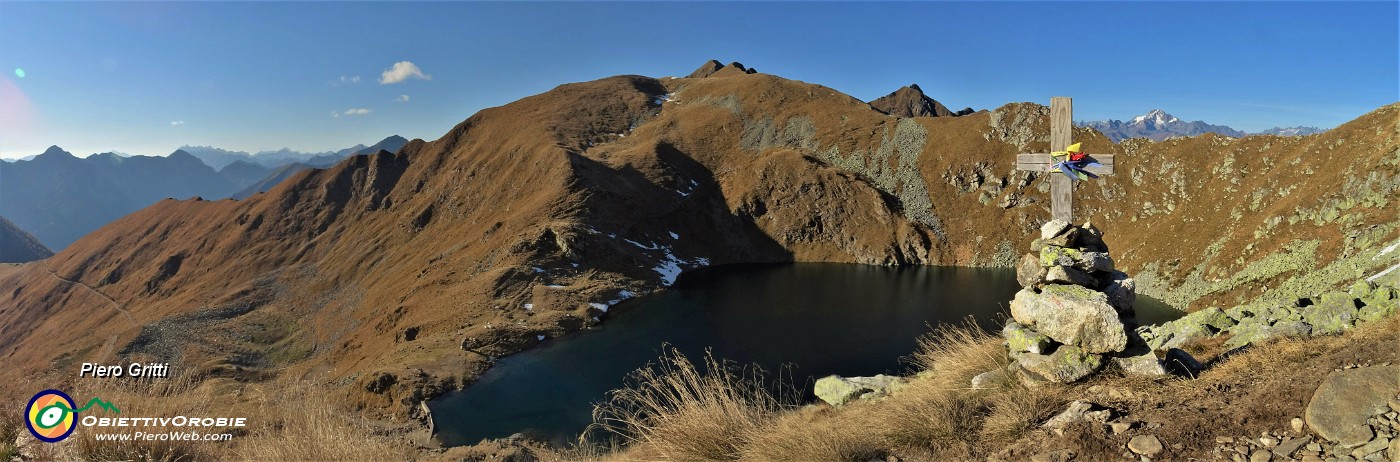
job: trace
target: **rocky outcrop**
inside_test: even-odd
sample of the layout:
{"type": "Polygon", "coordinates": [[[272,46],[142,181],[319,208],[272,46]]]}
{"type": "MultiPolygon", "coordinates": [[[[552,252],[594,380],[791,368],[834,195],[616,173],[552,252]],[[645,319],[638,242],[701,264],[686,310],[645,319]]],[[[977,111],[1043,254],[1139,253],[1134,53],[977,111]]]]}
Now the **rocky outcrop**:
{"type": "Polygon", "coordinates": [[[1130,343],[1130,332],[1135,323],[1133,304],[1136,298],[1133,281],[1124,273],[1115,270],[1101,231],[1089,223],[1077,227],[1061,220],[1053,220],[1041,226],[1041,236],[1032,243],[1032,252],[1023,256],[1017,266],[1017,280],[1023,286],[1011,303],[1011,319],[1002,330],[1012,361],[1010,368],[1031,383],[1042,381],[1068,383],[1084,379],[1110,361],[1129,374],[1160,375],[1166,372],[1153,352],[1144,346],[1130,343]]]}
{"type": "Polygon", "coordinates": [[[1267,304],[1246,305],[1223,310],[1217,307],[1206,308],[1160,325],[1139,327],[1136,332],[1151,349],[1160,351],[1180,347],[1190,342],[1209,339],[1221,335],[1229,335],[1223,344],[1230,351],[1275,338],[1298,338],[1322,335],[1335,335],[1351,329],[1359,322],[1372,322],[1395,314],[1400,294],[1395,288],[1378,285],[1364,280],[1356,283],[1346,292],[1338,291],[1298,300],[1290,306],[1267,304]]]}
{"type": "Polygon", "coordinates": [[[971,108],[956,112],[950,110],[942,104],[924,94],[918,84],[912,84],[901,88],[890,94],[869,102],[872,108],[883,113],[899,117],[946,117],[964,115],[974,113],[971,108]]]}

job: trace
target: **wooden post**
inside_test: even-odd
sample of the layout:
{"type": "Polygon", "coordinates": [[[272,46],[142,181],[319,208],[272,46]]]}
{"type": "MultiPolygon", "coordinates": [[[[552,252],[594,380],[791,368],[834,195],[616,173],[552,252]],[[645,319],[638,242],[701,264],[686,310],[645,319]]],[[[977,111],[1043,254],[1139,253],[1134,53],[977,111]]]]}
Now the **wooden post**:
{"type": "MultiPolygon", "coordinates": [[[[1051,97],[1050,146],[1051,152],[1064,151],[1072,142],[1072,100],[1068,97],[1051,97]]],[[[1051,214],[1052,220],[1057,219],[1072,223],[1072,197],[1073,181],[1065,175],[1052,174],[1050,179],[1051,189],[1051,214]]]]}
{"type": "MultiPolygon", "coordinates": [[[[1072,223],[1072,194],[1074,181],[1059,171],[1052,155],[1048,153],[1018,154],[1016,170],[1048,173],[1051,189],[1051,219],[1060,219],[1072,223]]],[[[1050,152],[1063,151],[1072,143],[1072,100],[1068,97],[1051,97],[1050,152]]],[[[1096,175],[1112,175],[1114,167],[1114,156],[1110,154],[1089,154],[1090,158],[1103,166],[1087,167],[1085,170],[1096,175]]]]}

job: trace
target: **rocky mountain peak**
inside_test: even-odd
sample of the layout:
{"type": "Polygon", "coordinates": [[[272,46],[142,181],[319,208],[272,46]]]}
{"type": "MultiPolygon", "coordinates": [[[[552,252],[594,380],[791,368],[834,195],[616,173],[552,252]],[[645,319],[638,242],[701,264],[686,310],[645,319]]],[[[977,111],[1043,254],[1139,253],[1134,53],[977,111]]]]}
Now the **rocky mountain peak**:
{"type": "Polygon", "coordinates": [[[900,117],[943,117],[969,114],[973,112],[970,108],[957,112],[953,112],[937,101],[927,96],[917,84],[911,84],[900,88],[888,95],[869,102],[872,108],[883,113],[900,117]]]}

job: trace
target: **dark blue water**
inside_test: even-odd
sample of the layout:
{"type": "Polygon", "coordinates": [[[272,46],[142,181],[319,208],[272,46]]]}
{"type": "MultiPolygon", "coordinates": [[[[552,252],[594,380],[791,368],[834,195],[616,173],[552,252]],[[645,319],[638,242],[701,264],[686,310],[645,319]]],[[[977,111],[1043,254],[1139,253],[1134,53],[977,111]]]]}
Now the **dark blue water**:
{"type": "MultiPolygon", "coordinates": [[[[756,363],[769,372],[788,366],[797,385],[832,373],[846,376],[905,373],[908,367],[900,360],[916,350],[916,339],[938,325],[965,322],[970,317],[985,328],[997,331],[1008,314],[1008,304],[1018,288],[1013,270],[942,267],[890,267],[818,263],[804,264],[727,266],[686,273],[666,292],[617,304],[601,328],[573,335],[503,359],[467,390],[430,402],[441,442],[449,447],[522,433],[536,439],[557,442],[574,441],[590,422],[593,404],[602,401],[609,390],[622,387],[627,374],[659,358],[666,343],[697,362],[709,347],[716,357],[744,364],[756,363]]],[[[1138,304],[1139,318],[1145,323],[1171,315],[1171,308],[1141,296],[1138,304]]]]}

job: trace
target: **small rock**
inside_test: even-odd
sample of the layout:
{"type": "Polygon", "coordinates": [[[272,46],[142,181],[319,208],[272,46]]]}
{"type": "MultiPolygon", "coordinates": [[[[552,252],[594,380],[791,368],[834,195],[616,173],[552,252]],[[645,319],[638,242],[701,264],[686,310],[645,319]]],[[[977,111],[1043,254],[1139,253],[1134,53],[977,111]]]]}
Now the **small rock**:
{"type": "Polygon", "coordinates": [[[1363,458],[1368,455],[1379,452],[1388,448],[1390,444],[1390,440],[1383,437],[1377,437],[1366,444],[1359,447],[1352,451],[1351,455],[1356,458],[1363,458]]]}
{"type": "Polygon", "coordinates": [[[1033,379],[1062,383],[1072,383],[1090,375],[1102,367],[1104,362],[1102,356],[1086,352],[1081,348],[1071,345],[1061,345],[1052,353],[1048,355],[1038,355],[1030,353],[1013,353],[1016,364],[1033,379]]]}
{"type": "Polygon", "coordinates": [[[1079,422],[1086,422],[1102,424],[1106,423],[1111,416],[1111,411],[1106,409],[1094,410],[1097,407],[1101,407],[1093,403],[1080,400],[1072,401],[1067,407],[1066,410],[1050,419],[1041,426],[1041,427],[1053,430],[1062,428],[1070,423],[1079,422]]]}
{"type": "Polygon", "coordinates": [[[1388,455],[1390,460],[1394,462],[1400,462],[1400,438],[1392,439],[1387,450],[1388,455]]]}
{"type": "Polygon", "coordinates": [[[1133,426],[1133,422],[1122,421],[1114,422],[1109,424],[1113,434],[1121,434],[1126,432],[1130,430],[1133,426]]]}
{"type": "Polygon", "coordinates": [[[992,388],[997,384],[1005,380],[1007,372],[1006,370],[999,368],[998,369],[982,373],[972,378],[971,383],[971,387],[975,389],[992,388]]]}
{"type": "Polygon", "coordinates": [[[819,379],[814,385],[814,394],[820,399],[833,406],[841,406],[856,398],[879,398],[888,395],[893,387],[907,380],[901,377],[896,377],[881,374],[873,377],[844,377],[832,375],[819,379]]]}
{"type": "Polygon", "coordinates": [[[1278,440],[1271,437],[1263,437],[1258,440],[1260,446],[1267,448],[1272,448],[1278,444],[1278,440]]]}
{"type": "Polygon", "coordinates": [[[1316,443],[1308,443],[1306,446],[1307,450],[1317,452],[1321,452],[1322,448],[1320,444],[1316,443]]]}
{"type": "Polygon", "coordinates": [[[1310,442],[1311,440],[1311,436],[1304,436],[1304,437],[1289,439],[1279,444],[1273,448],[1273,453],[1281,457],[1289,457],[1302,446],[1310,442]]]}
{"type": "Polygon", "coordinates": [[[1306,455],[1301,458],[1301,462],[1324,462],[1324,460],[1316,455],[1306,455]]]}
{"type": "Polygon", "coordinates": [[[1250,454],[1249,458],[1249,462],[1268,462],[1272,460],[1273,454],[1267,451],[1263,450],[1257,450],[1250,454]]]}
{"type": "Polygon", "coordinates": [[[1033,254],[1025,254],[1017,264],[1016,268],[1017,280],[1023,288],[1030,288],[1035,286],[1045,279],[1047,273],[1047,269],[1041,265],[1039,257],[1033,254]]]}
{"type": "Polygon", "coordinates": [[[1234,442],[1234,438],[1229,436],[1217,436],[1214,441],[1218,444],[1230,444],[1234,442]]]}
{"type": "Polygon", "coordinates": [[[1071,226],[1071,224],[1065,220],[1055,219],[1044,224],[1041,228],[1041,238],[1047,240],[1059,235],[1071,226]]]}
{"type": "Polygon", "coordinates": [[[1295,417],[1290,422],[1290,427],[1294,433],[1302,433],[1304,429],[1304,423],[1303,419],[1295,417]]]}
{"type": "Polygon", "coordinates": [[[1122,371],[1130,375],[1145,376],[1156,376],[1165,375],[1166,371],[1161,362],[1151,350],[1145,347],[1139,347],[1139,351],[1131,348],[1118,356],[1111,359],[1113,363],[1119,367],[1122,371]]]}
{"type": "Polygon", "coordinates": [[[1149,457],[1154,456],[1163,450],[1163,446],[1156,436],[1150,435],[1140,435],[1131,438],[1127,445],[1128,449],[1137,454],[1144,455],[1149,457]]]}

